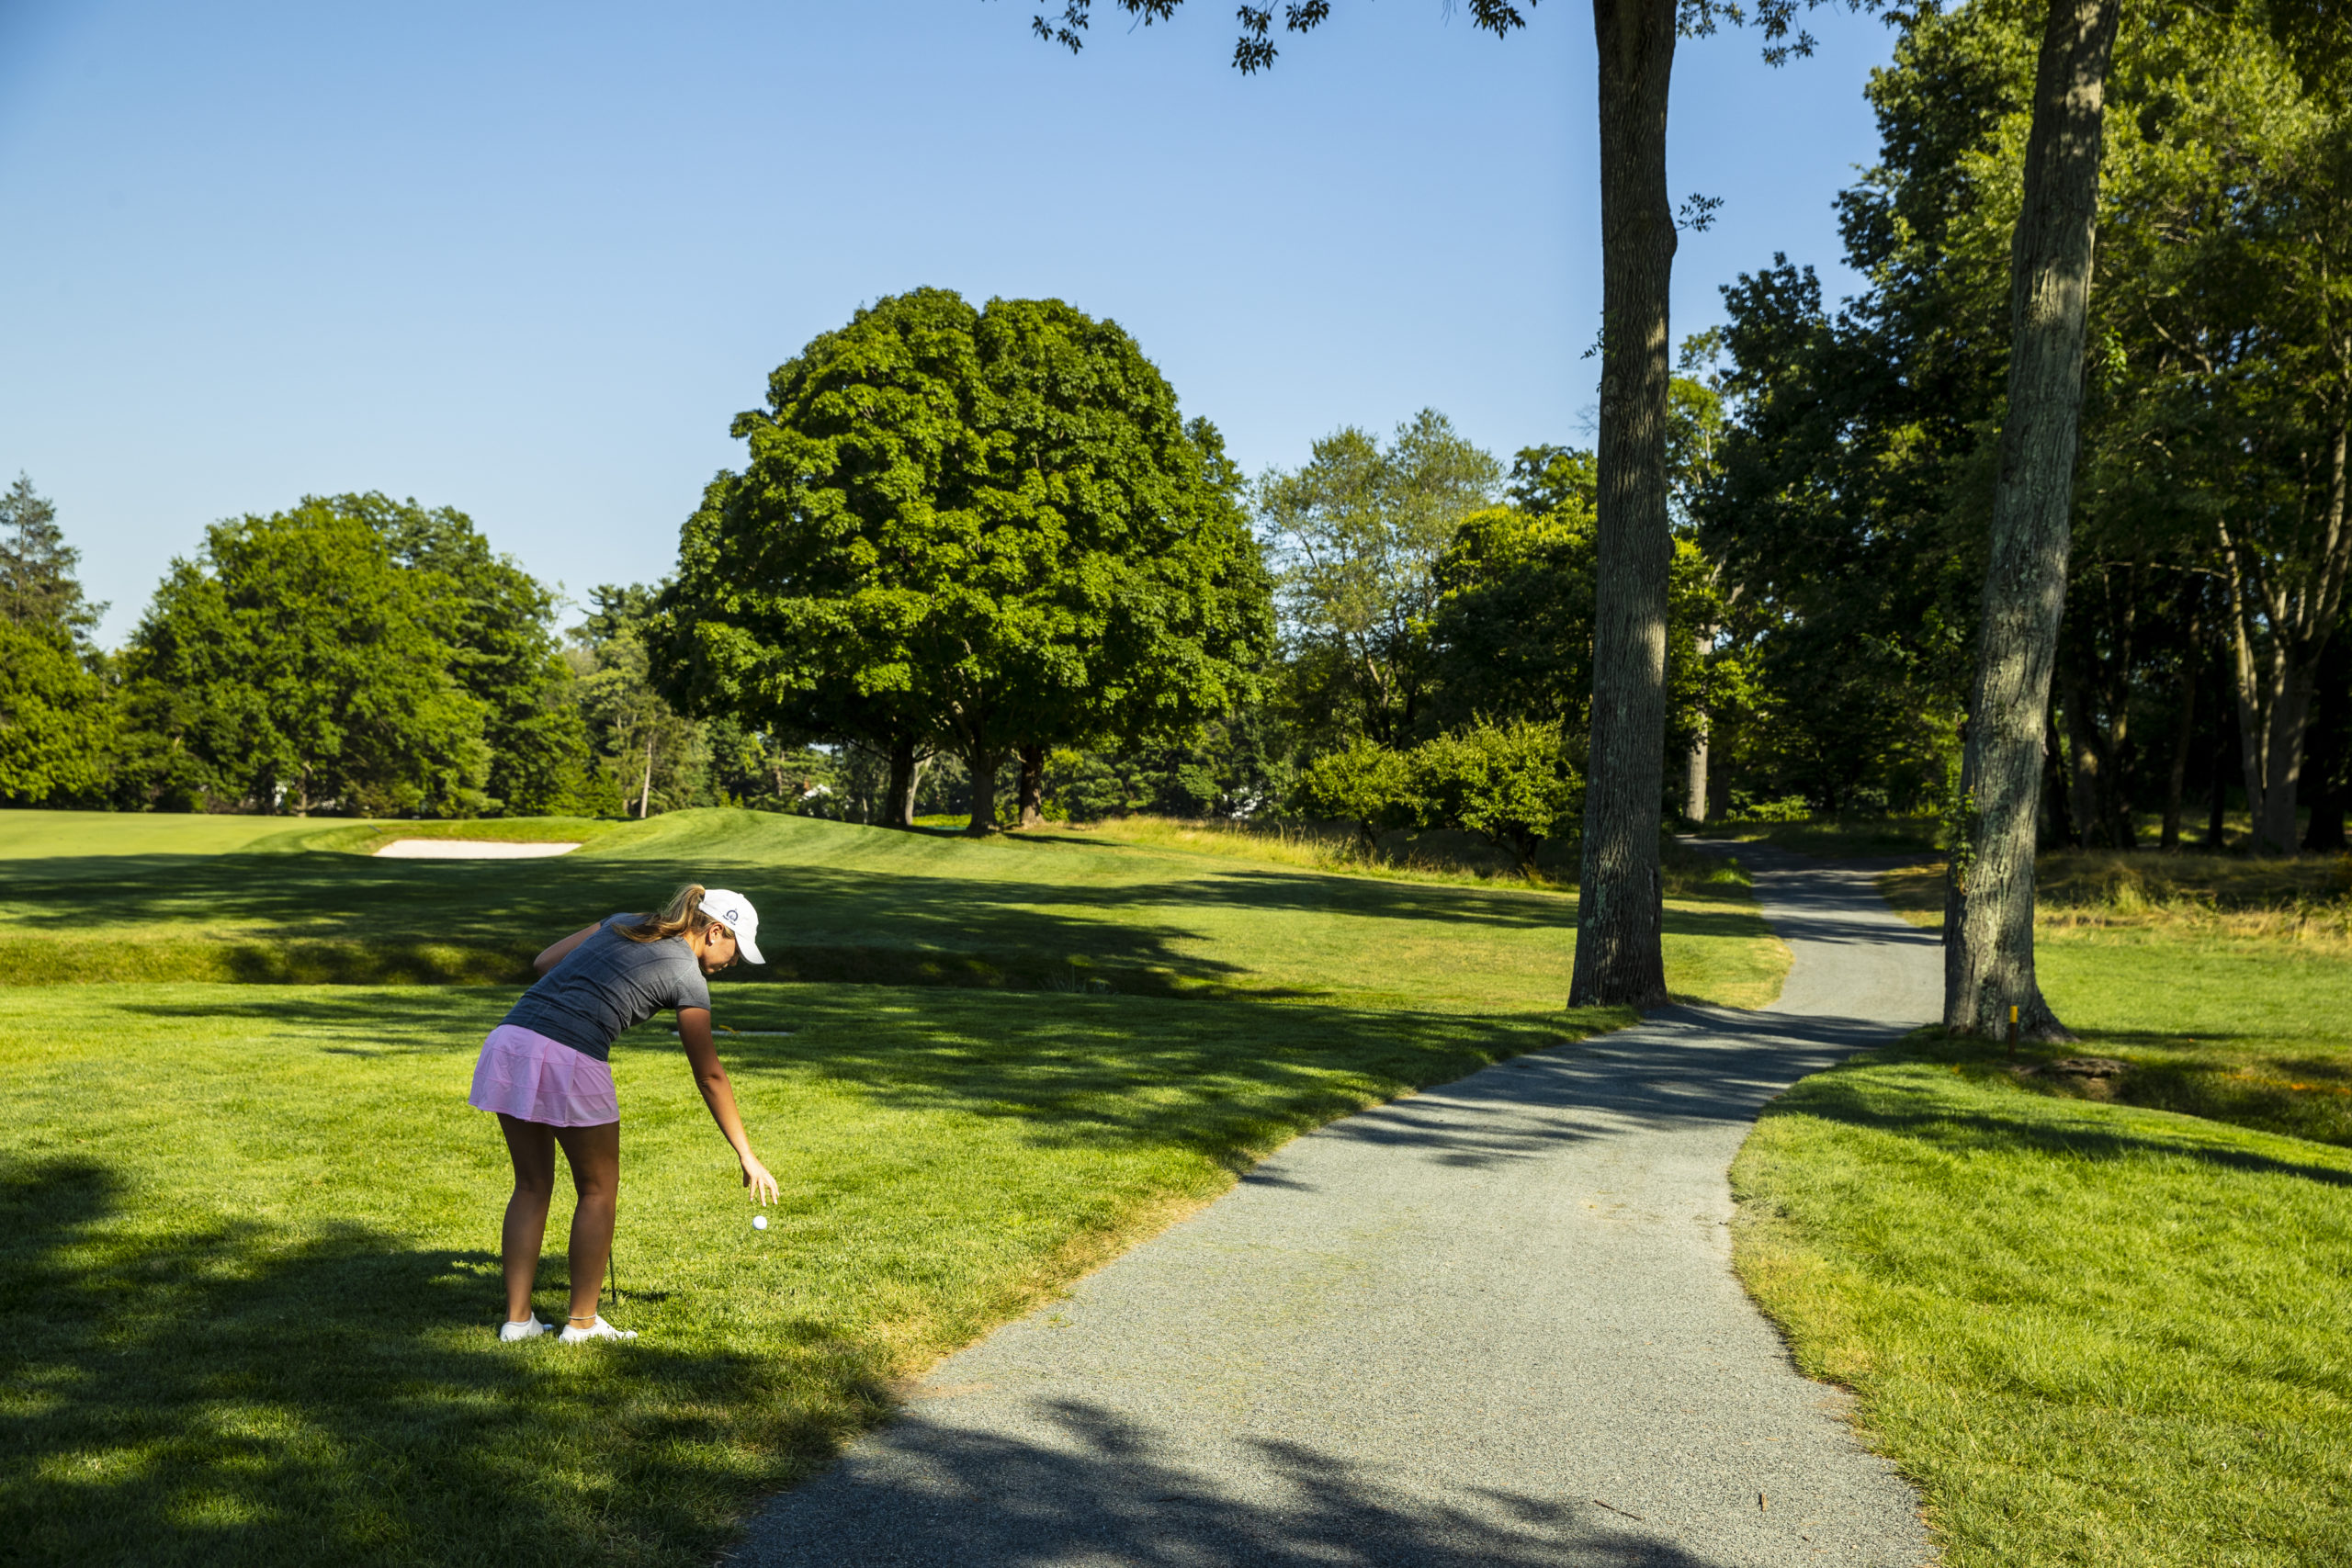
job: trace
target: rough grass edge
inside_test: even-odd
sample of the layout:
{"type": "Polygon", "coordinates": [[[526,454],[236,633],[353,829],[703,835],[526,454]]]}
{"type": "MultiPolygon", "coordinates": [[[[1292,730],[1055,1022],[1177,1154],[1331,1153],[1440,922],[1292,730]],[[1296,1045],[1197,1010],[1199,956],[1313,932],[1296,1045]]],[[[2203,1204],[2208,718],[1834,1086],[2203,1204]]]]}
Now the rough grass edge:
{"type": "MultiPolygon", "coordinates": [[[[1777,1199],[1774,1159],[1757,1144],[1766,1121],[1759,1119],[1736,1152],[1726,1174],[1735,1209],[1729,1227],[1734,1276],[1778,1337],[1801,1375],[1843,1393],[1849,1401],[1840,1413],[1862,1447],[1892,1465],[1919,1497],[1921,1516],[1939,1561],[1951,1543],[1930,1489],[1906,1467],[1871,1419],[1871,1400],[1866,1385],[1875,1359],[1841,1305],[1844,1293],[1826,1283],[1842,1271],[1826,1252],[1809,1242],[1777,1199]]],[[[1882,1065],[1901,1055],[1905,1042],[1890,1047],[1854,1053],[1829,1071],[1882,1065]]],[[[1905,1043],[1931,1032],[1924,1029],[1905,1038],[1905,1043]]]]}

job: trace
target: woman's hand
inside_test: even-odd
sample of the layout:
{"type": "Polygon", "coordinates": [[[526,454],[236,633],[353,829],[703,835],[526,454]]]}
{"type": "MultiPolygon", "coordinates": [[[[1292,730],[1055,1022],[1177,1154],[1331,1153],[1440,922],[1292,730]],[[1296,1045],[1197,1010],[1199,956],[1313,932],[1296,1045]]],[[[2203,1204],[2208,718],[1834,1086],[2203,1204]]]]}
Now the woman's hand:
{"type": "Polygon", "coordinates": [[[744,1185],[752,1190],[756,1201],[763,1205],[778,1201],[779,1193],[776,1180],[758,1158],[747,1151],[740,1155],[744,1185]]]}

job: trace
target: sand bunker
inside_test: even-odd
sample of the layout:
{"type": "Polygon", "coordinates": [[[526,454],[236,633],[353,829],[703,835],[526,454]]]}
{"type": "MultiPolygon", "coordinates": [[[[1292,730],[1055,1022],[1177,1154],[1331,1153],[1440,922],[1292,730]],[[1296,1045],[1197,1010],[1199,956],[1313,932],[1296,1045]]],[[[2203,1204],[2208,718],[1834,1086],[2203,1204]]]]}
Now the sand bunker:
{"type": "Polygon", "coordinates": [[[561,855],[580,847],[579,841],[516,841],[430,839],[401,839],[391,841],[374,852],[378,857],[432,859],[504,859],[542,858],[561,855]]]}

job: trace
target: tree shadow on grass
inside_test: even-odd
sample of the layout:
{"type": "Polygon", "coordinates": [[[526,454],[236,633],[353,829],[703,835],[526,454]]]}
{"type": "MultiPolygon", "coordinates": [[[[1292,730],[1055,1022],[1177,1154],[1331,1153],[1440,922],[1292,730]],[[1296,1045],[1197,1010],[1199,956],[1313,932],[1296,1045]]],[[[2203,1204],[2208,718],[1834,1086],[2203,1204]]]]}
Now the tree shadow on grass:
{"type": "Polygon", "coordinates": [[[394,861],[319,852],[277,856],[184,855],[63,857],[11,862],[11,881],[19,921],[30,929],[66,929],[99,920],[146,924],[160,920],[260,921],[311,938],[389,937],[418,942],[512,939],[514,921],[556,922],[645,906],[687,876],[741,882],[746,893],[780,899],[770,918],[779,935],[823,937],[850,910],[918,945],[933,924],[967,925],[976,918],[1054,919],[1053,911],[1069,908],[1249,907],[1274,911],[1339,912],[1374,919],[1444,919],[1505,927],[1549,926],[1573,920],[1574,901],[1551,894],[1211,866],[1193,874],[1142,876],[1117,882],[991,875],[700,857],[690,860],[462,862],[394,861]],[[72,908],[57,902],[70,888],[72,908]]]}
{"type": "MultiPolygon", "coordinates": [[[[1149,993],[1266,988],[1257,973],[1219,948],[1238,911],[1274,917],[1264,929],[1278,941],[1287,915],[1320,915],[1358,922],[1350,938],[1376,947],[1386,927],[1424,936],[1434,927],[1494,933],[1573,931],[1576,904],[1556,895],[1246,869],[1114,884],[956,876],[822,865],[661,861],[382,862],[347,855],[67,857],[12,863],[9,968],[21,975],[69,980],[203,979],[257,984],[527,984],[529,955],[582,922],[651,902],[685,874],[735,882],[768,906],[762,937],[775,962],[736,978],[1042,990],[1110,987],[1149,993]]],[[[1741,938],[1765,934],[1752,909],[1668,908],[1664,927],[1674,937],[1741,938]]]]}
{"type": "Polygon", "coordinates": [[[417,1250],[356,1225],[288,1244],[285,1232],[243,1222],[199,1225],[161,1235],[125,1224],[119,1183],[87,1160],[0,1165],[0,1512],[10,1523],[5,1555],[14,1561],[155,1565],[482,1562],[537,1563],[707,1562],[724,1539],[726,1510],[711,1500],[806,1472],[885,1405],[877,1378],[828,1406],[793,1395],[794,1361],[856,1359],[859,1352],[802,1325],[798,1356],[771,1360],[635,1345],[573,1351],[548,1341],[499,1346],[496,1261],[481,1253],[417,1250]]]}
{"type": "MultiPolygon", "coordinates": [[[[1290,1134],[1420,1085],[1453,1081],[1497,1061],[1627,1020],[1631,1015],[1475,1015],[1285,1004],[1249,996],[1207,1002],[1145,997],[975,993],[925,988],[751,987],[722,999],[722,1018],[742,1029],[790,1029],[789,1036],[721,1034],[718,1047],[732,1074],[754,1084],[762,1076],[812,1077],[853,1089],[895,1109],[1017,1122],[1029,1141],[1054,1147],[1132,1140],[1189,1146],[1235,1169],[1290,1134]]],[[[249,1019],[327,1054],[359,1056],[435,1049],[469,1056],[507,1006],[509,992],[320,988],[119,1001],[122,1012],[151,1019],[249,1019]]],[[[647,1053],[683,1058],[665,1015],[621,1037],[616,1056],[647,1053]]]]}
{"type": "Polygon", "coordinates": [[[1690,1568],[1708,1561],[1589,1499],[1536,1496],[1504,1484],[1418,1496],[1375,1465],[1357,1463],[1340,1451],[1266,1439],[1249,1443],[1250,1474],[1202,1473],[1152,1431],[1090,1403],[1057,1400],[1040,1412],[1046,1430],[1019,1436],[927,1420],[920,1409],[824,1478],[773,1503],[726,1562],[737,1568],[1034,1568],[1079,1562],[1161,1568],[1549,1568],[1563,1564],[1690,1568]]]}
{"type": "MultiPolygon", "coordinates": [[[[840,1438],[885,1409],[869,1352],[804,1319],[783,1355],[687,1354],[649,1343],[570,1353],[548,1344],[495,1345],[496,1271],[486,1253],[421,1248],[357,1224],[298,1233],[255,1219],[158,1228],[152,1204],[127,1215],[119,1185],[104,1168],[72,1159],[0,1166],[0,1309],[8,1326],[0,1424],[0,1494],[33,1560],[150,1563],[709,1561],[732,1508],[817,1468],[840,1438]]],[[[738,1077],[816,1072],[899,1108],[1011,1120],[1039,1144],[1187,1145],[1240,1168],[1250,1149],[1409,1083],[1443,1080],[1558,1037],[1561,1021],[1077,996],[1047,999],[922,990],[840,992],[775,995],[796,1035],[733,1041],[728,1054],[738,1077]]],[[[1420,1511],[1384,1501],[1374,1485],[1301,1455],[1266,1458],[1320,1523],[1302,1528],[1296,1502],[1261,1520],[1199,1495],[1147,1499],[1151,1539],[1192,1545],[1195,1561],[1305,1562],[1351,1529],[1395,1551],[1363,1561],[1453,1564],[1550,1562],[1544,1541],[1603,1541],[1605,1519],[1510,1521],[1540,1499],[1420,1511]]],[[[151,1016],[245,1016],[335,1059],[447,1038],[451,1055],[469,1050],[495,999],[446,992],[322,991],[130,1003],[151,1016]]],[[[1408,1154],[1491,1159],[1513,1154],[1429,1123],[1400,1129],[1408,1154]]],[[[1068,1485],[1094,1484],[1100,1503],[1135,1472],[1078,1470],[1068,1485]]],[[[1607,1136],[1620,1122],[1545,1134],[1607,1136]]],[[[915,1534],[957,1562],[950,1537],[915,1534]]]]}
{"type": "MultiPolygon", "coordinates": [[[[2280,1177],[2352,1189],[2352,1169],[2297,1161],[2230,1145],[2217,1131],[2208,1133],[2190,1122],[2175,1132],[2142,1115],[2087,1102],[2018,1092],[2013,1110],[1957,1104],[1941,1087],[1872,1072],[1885,1061],[1866,1058],[1814,1077],[1763,1110],[1760,1120],[1795,1116],[1891,1134],[1950,1151],[2026,1152],[2050,1157],[2100,1161],[2177,1159],[2249,1175],[2280,1177]]],[[[2003,1058],[1978,1043],[1944,1040],[1924,1031],[1889,1056],[1938,1066],[1990,1066],[2003,1058]]]]}

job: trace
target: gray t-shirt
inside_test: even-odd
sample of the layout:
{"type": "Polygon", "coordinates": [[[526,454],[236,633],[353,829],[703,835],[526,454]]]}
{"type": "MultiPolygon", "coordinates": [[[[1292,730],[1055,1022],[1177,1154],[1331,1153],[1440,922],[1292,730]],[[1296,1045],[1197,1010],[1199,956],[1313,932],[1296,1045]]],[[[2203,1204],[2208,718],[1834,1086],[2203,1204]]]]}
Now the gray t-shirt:
{"type": "Polygon", "coordinates": [[[684,937],[638,942],[614,929],[616,924],[642,921],[642,915],[616,914],[599,923],[600,927],[528,990],[502,1021],[558,1041],[598,1060],[608,1060],[611,1044],[622,1032],[664,1010],[711,1007],[706,977],[684,937]]]}

